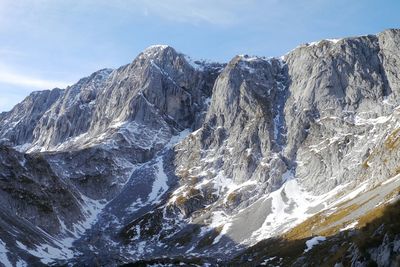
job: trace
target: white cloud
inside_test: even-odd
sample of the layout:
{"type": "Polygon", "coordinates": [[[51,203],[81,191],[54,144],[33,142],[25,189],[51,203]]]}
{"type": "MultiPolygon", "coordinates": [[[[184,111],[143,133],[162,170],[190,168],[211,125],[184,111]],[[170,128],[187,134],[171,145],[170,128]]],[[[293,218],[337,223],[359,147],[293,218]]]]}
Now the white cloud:
{"type": "Polygon", "coordinates": [[[65,88],[67,86],[71,84],[69,83],[68,83],[60,81],[54,81],[48,80],[32,77],[26,76],[22,74],[6,72],[5,73],[2,69],[0,72],[0,83],[12,84],[13,85],[24,86],[32,88],[43,89],[51,89],[57,87],[61,88],[65,88]]]}
{"type": "Polygon", "coordinates": [[[2,64],[0,64],[0,112],[9,110],[16,104],[20,102],[31,92],[37,90],[52,89],[56,87],[60,88],[64,88],[71,84],[63,81],[56,81],[44,79],[23,74],[15,72],[6,67],[2,64]]]}
{"type": "Polygon", "coordinates": [[[144,8],[145,14],[158,16],[172,21],[198,23],[203,22],[212,24],[227,25],[233,23],[235,18],[232,5],[235,1],[216,0],[212,1],[206,0],[201,1],[191,0],[186,0],[182,1],[176,0],[154,0],[152,1],[140,0],[135,1],[144,8]]]}
{"type": "MultiPolygon", "coordinates": [[[[131,11],[138,12],[145,16],[155,16],[172,21],[188,23],[194,24],[205,23],[224,26],[234,24],[239,21],[242,15],[245,15],[244,10],[254,7],[254,3],[259,2],[259,0],[193,0],[117,0],[110,2],[104,2],[102,3],[111,7],[116,7],[131,11]]],[[[274,2],[277,0],[264,0],[267,2],[274,2]]]]}
{"type": "MultiPolygon", "coordinates": [[[[105,6],[110,9],[119,9],[119,12],[128,12],[133,15],[150,16],[155,16],[159,18],[177,22],[193,24],[197,25],[203,23],[224,26],[240,24],[243,20],[259,17],[259,12],[265,12],[261,19],[268,19],[268,17],[277,15],[273,13],[280,7],[286,8],[278,11],[285,11],[287,7],[299,1],[303,6],[310,2],[314,2],[319,1],[323,2],[328,0],[306,0],[302,1],[282,0],[112,0],[114,1],[104,0],[64,1],[62,2],[50,0],[25,0],[21,2],[8,0],[0,0],[0,22],[3,15],[9,18],[15,17],[36,19],[38,14],[47,16],[44,19],[48,20],[58,18],[57,14],[63,12],[66,7],[69,13],[73,13],[82,10],[90,11],[94,9],[100,9],[105,6]]],[[[24,20],[18,21],[12,19],[13,23],[23,23],[24,20]]]]}

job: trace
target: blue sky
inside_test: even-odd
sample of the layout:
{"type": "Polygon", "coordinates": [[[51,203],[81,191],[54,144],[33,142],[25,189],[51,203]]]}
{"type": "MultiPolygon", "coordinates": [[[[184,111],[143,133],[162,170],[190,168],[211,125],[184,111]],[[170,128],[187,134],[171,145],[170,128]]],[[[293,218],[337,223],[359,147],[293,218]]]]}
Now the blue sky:
{"type": "Polygon", "coordinates": [[[153,44],[168,44],[180,51],[193,57],[225,62],[237,54],[244,54],[266,56],[280,56],[300,44],[321,39],[377,33],[387,28],[400,28],[400,1],[395,0],[192,0],[0,0],[0,111],[8,110],[32,91],[65,86],[99,69],[107,67],[116,67],[131,62],[140,51],[153,44]]]}

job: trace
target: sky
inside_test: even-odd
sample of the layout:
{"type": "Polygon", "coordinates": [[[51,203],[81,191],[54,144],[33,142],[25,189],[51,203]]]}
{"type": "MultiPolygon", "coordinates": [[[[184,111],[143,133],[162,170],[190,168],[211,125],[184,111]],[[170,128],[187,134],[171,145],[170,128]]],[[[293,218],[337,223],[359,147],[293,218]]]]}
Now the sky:
{"type": "Polygon", "coordinates": [[[102,68],[115,68],[130,62],[147,47],[154,44],[167,44],[195,59],[205,59],[213,61],[226,62],[238,54],[265,56],[281,56],[300,44],[327,38],[335,38],[377,33],[388,28],[400,28],[400,0],[395,0],[0,0],[0,112],[9,110],[32,91],[58,87],[63,88],[102,68]]]}

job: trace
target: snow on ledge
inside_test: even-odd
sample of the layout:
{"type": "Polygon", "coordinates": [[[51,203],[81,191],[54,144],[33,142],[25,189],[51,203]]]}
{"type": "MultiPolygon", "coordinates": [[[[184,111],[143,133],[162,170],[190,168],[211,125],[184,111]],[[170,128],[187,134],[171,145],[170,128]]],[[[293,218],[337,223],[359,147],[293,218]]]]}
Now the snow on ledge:
{"type": "Polygon", "coordinates": [[[171,46],[167,45],[161,44],[155,44],[157,45],[152,45],[146,48],[145,51],[156,50],[163,50],[171,46]]]}
{"type": "Polygon", "coordinates": [[[330,42],[334,44],[335,44],[341,40],[343,39],[323,39],[323,40],[311,42],[306,44],[306,46],[310,46],[319,45],[321,42],[326,41],[330,42]]]}
{"type": "Polygon", "coordinates": [[[344,227],[339,230],[340,232],[348,230],[353,229],[357,226],[358,222],[359,221],[355,221],[351,223],[344,227]]]}
{"type": "Polygon", "coordinates": [[[6,245],[0,238],[0,259],[4,266],[8,267],[12,267],[13,265],[9,260],[8,256],[7,255],[9,252],[6,247],[6,245]]]}
{"type": "Polygon", "coordinates": [[[161,52],[168,48],[170,48],[170,46],[166,45],[154,45],[147,47],[142,53],[143,56],[148,57],[153,57],[157,55],[161,52]]]}
{"type": "Polygon", "coordinates": [[[307,248],[303,251],[306,252],[307,252],[314,248],[313,247],[326,240],[326,238],[322,236],[316,236],[311,239],[306,241],[306,244],[307,248]]]}

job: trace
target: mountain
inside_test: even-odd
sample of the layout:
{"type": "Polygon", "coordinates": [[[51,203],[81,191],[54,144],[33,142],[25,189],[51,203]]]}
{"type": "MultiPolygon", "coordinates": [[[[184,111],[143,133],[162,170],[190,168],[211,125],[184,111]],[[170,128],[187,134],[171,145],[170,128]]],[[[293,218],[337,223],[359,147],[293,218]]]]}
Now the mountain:
{"type": "Polygon", "coordinates": [[[166,45],[151,46],[141,53],[129,64],[116,69],[102,69],[66,88],[34,92],[10,111],[0,115],[0,260],[6,266],[74,265],[79,266],[176,266],[334,266],[398,266],[400,259],[400,229],[396,220],[400,188],[400,112],[400,30],[387,30],[376,35],[324,40],[299,46],[281,58],[269,58],[239,55],[226,64],[195,61],[166,45]]]}

